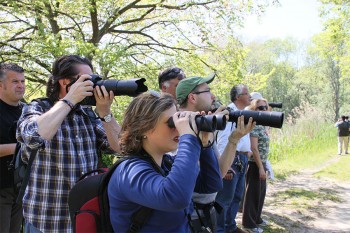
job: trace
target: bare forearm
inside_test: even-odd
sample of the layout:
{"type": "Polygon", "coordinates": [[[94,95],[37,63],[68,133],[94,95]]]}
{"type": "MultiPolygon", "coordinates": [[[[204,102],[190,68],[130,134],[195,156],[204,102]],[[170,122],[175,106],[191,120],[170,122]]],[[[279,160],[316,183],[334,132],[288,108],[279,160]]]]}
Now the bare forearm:
{"type": "Polygon", "coordinates": [[[107,138],[110,145],[112,149],[118,153],[120,153],[121,152],[119,144],[119,135],[121,128],[117,122],[116,121],[114,117],[113,117],[111,121],[112,122],[105,123],[107,122],[103,122],[103,126],[106,132],[107,138]]]}
{"type": "Polygon", "coordinates": [[[219,160],[219,164],[220,170],[222,177],[224,177],[231,166],[234,160],[237,146],[238,140],[230,140],[229,138],[229,140],[222,155],[220,156],[219,160]]]}
{"type": "Polygon", "coordinates": [[[58,101],[50,110],[37,118],[38,130],[39,135],[45,139],[47,140],[51,140],[57,132],[63,121],[69,113],[71,109],[67,104],[61,101],[58,101]]]}
{"type": "Polygon", "coordinates": [[[16,146],[16,143],[13,143],[9,144],[1,144],[0,147],[0,157],[3,157],[14,154],[16,146]]]}
{"type": "Polygon", "coordinates": [[[260,154],[257,148],[256,149],[252,149],[253,155],[254,160],[257,165],[259,169],[263,168],[263,166],[260,156],[260,154]]]}
{"type": "Polygon", "coordinates": [[[229,143],[228,143],[223,153],[220,157],[219,160],[219,164],[220,170],[222,177],[224,177],[231,166],[234,160],[236,148],[237,145],[232,145],[229,143]]]}

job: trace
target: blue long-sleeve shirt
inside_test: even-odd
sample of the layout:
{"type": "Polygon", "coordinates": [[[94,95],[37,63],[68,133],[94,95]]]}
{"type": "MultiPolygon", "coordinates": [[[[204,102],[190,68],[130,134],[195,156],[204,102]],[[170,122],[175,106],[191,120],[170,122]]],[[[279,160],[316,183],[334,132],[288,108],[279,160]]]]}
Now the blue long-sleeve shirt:
{"type": "MultiPolygon", "coordinates": [[[[165,177],[155,171],[151,164],[143,160],[134,159],[128,160],[120,164],[112,176],[108,186],[108,191],[110,206],[110,212],[111,222],[115,232],[127,232],[131,223],[131,217],[141,206],[145,206],[154,209],[149,219],[140,232],[190,232],[187,216],[194,210],[191,201],[192,194],[195,186],[199,187],[203,190],[212,190],[211,184],[207,187],[201,184],[207,176],[203,174],[199,176],[199,166],[200,146],[196,137],[192,135],[184,135],[180,137],[177,155],[174,161],[170,172],[162,165],[163,171],[169,174],[165,177]]],[[[204,149],[202,155],[206,154],[211,157],[212,149],[204,149]]],[[[202,172],[207,172],[205,168],[202,172]]]]}
{"type": "Polygon", "coordinates": [[[200,172],[197,178],[196,186],[195,187],[194,192],[204,194],[208,194],[215,193],[222,189],[223,188],[223,184],[220,170],[218,160],[216,156],[212,147],[204,149],[203,149],[199,159],[200,165],[200,172]]]}

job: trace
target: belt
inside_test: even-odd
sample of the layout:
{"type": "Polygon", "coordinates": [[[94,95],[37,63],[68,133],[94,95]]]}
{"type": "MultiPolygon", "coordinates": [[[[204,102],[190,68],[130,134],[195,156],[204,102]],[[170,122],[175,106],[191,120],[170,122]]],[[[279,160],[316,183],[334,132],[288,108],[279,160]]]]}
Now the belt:
{"type": "Polygon", "coordinates": [[[248,155],[248,152],[236,151],[236,155],[243,154],[244,155],[248,155]]]}

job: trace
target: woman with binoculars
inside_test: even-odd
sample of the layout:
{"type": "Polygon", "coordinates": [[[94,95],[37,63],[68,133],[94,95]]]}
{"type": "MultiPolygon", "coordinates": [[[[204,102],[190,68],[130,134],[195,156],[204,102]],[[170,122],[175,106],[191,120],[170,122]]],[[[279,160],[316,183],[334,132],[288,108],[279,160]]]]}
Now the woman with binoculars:
{"type": "Polygon", "coordinates": [[[124,155],[132,157],[119,165],[112,176],[108,188],[111,221],[115,232],[126,232],[130,230],[132,216],[143,206],[153,209],[149,217],[140,228],[139,232],[190,232],[188,217],[193,210],[191,203],[192,193],[196,185],[206,192],[219,189],[222,185],[220,174],[215,171],[202,169],[200,170],[198,162],[201,154],[209,159],[214,150],[208,145],[214,140],[210,137],[213,133],[201,132],[202,138],[200,142],[197,137],[198,133],[194,119],[200,113],[190,112],[176,112],[176,106],[173,99],[170,95],[155,96],[149,93],[144,93],[135,98],[126,110],[120,138],[120,144],[124,155]],[[165,153],[174,150],[179,148],[175,159],[165,153]],[[171,116],[176,128],[170,128],[167,121],[171,116]]]}

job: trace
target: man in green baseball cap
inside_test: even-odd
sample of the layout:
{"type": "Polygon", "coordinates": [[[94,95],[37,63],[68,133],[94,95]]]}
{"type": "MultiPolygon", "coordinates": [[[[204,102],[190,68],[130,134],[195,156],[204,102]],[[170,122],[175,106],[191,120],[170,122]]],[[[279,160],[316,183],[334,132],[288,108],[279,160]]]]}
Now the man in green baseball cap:
{"type": "Polygon", "coordinates": [[[187,78],[180,81],[176,89],[176,98],[181,109],[189,111],[203,111],[207,112],[211,110],[216,97],[211,93],[210,88],[208,84],[214,80],[215,74],[211,74],[210,76],[204,78],[196,76],[187,78]]]}
{"type": "MultiPolygon", "coordinates": [[[[215,188],[204,192],[195,189],[192,198],[196,209],[191,216],[191,224],[193,227],[195,232],[203,231],[203,227],[212,231],[210,232],[216,232],[216,227],[217,223],[216,218],[215,202],[216,192],[221,190],[222,181],[221,179],[227,172],[233,162],[236,150],[236,144],[240,138],[254,128],[252,120],[248,124],[244,126],[244,118],[240,118],[239,121],[240,129],[231,134],[227,147],[221,155],[217,149],[214,149],[215,153],[215,157],[201,157],[200,162],[200,168],[213,172],[207,180],[209,187],[221,187],[215,190],[215,188]],[[219,176],[219,182],[215,179],[219,176]]],[[[209,85],[214,79],[215,74],[213,74],[205,78],[199,77],[188,77],[180,81],[176,89],[176,97],[181,111],[208,112],[212,110],[214,106],[215,96],[211,92],[209,85]]],[[[219,115],[227,115],[228,113],[225,106],[220,106],[214,114],[219,115]]],[[[216,147],[215,142],[213,147],[216,147]]]]}

